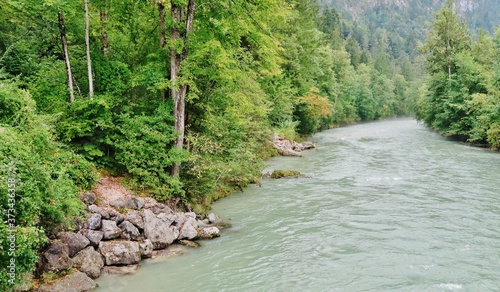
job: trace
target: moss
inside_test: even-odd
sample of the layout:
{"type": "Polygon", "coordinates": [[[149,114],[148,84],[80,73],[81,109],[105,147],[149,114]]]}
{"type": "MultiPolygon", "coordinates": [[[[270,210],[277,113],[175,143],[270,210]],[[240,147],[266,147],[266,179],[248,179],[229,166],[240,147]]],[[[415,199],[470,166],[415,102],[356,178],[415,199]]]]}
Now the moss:
{"type": "Polygon", "coordinates": [[[271,173],[270,177],[274,179],[284,178],[288,178],[290,177],[294,178],[303,177],[303,173],[302,175],[300,172],[292,170],[276,170],[271,173]]]}

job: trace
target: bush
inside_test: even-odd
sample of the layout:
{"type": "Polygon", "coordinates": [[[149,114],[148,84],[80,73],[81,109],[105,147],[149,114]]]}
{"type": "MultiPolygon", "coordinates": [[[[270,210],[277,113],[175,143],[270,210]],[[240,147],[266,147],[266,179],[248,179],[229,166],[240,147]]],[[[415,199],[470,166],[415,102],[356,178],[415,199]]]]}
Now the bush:
{"type": "MultiPolygon", "coordinates": [[[[27,92],[19,89],[15,84],[2,81],[0,85],[0,124],[0,174],[1,178],[0,193],[9,195],[0,196],[1,215],[0,232],[0,266],[7,267],[11,259],[15,259],[17,276],[31,272],[37,259],[37,250],[48,240],[44,233],[51,233],[63,228],[70,229],[75,219],[81,216],[83,205],[78,196],[78,192],[84,188],[90,188],[97,179],[89,164],[80,156],[76,155],[55,141],[51,123],[54,119],[50,116],[40,116],[35,113],[35,103],[27,92]],[[15,230],[15,254],[9,254],[11,243],[8,238],[11,230],[15,230]]],[[[10,286],[8,282],[9,278],[4,273],[0,278],[0,290],[5,291],[10,286]]]]}

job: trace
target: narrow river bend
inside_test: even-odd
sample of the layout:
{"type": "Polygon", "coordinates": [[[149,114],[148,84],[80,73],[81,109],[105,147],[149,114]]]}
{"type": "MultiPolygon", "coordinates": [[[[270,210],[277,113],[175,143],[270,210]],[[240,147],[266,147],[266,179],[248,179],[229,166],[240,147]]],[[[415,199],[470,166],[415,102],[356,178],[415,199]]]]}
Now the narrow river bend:
{"type": "Polygon", "coordinates": [[[466,146],[443,138],[410,119],[398,119],[351,126],[322,132],[312,138],[319,148],[307,152],[303,158],[274,158],[268,164],[268,169],[294,169],[306,174],[304,179],[262,180],[262,186],[253,186],[215,204],[214,211],[233,224],[217,240],[203,242],[203,247],[161,263],[145,264],[135,275],[122,277],[108,276],[99,279],[100,291],[355,291],[500,291],[500,153],[466,146]]]}

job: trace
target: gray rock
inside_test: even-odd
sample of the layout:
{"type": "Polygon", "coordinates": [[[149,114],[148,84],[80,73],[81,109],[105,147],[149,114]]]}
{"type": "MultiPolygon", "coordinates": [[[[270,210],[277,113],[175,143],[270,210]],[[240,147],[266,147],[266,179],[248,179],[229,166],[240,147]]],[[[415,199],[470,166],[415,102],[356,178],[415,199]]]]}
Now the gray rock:
{"type": "Polygon", "coordinates": [[[187,218],[182,226],[179,231],[180,233],[178,237],[178,239],[188,239],[190,240],[196,238],[198,235],[197,227],[198,229],[198,224],[196,219],[191,217],[187,217],[187,218]]]}
{"type": "Polygon", "coordinates": [[[125,218],[122,214],[118,213],[116,214],[110,218],[111,220],[115,221],[116,224],[118,224],[122,223],[125,219],[125,218]]]}
{"type": "Polygon", "coordinates": [[[61,242],[67,245],[69,249],[69,256],[72,257],[90,244],[90,241],[83,235],[76,233],[68,232],[64,232],[59,235],[61,242]]]}
{"type": "Polygon", "coordinates": [[[124,202],[124,206],[127,208],[138,210],[144,207],[144,199],[131,195],[127,195],[125,198],[124,202]]]}
{"type": "Polygon", "coordinates": [[[174,213],[160,213],[156,215],[157,217],[158,218],[164,222],[169,226],[173,224],[177,218],[177,215],[174,213]]]}
{"type": "Polygon", "coordinates": [[[69,269],[73,266],[73,262],[69,255],[69,247],[65,244],[61,242],[57,241],[52,244],[43,254],[41,259],[43,266],[43,270],[46,272],[57,272],[63,270],[69,269]]]}
{"type": "Polygon", "coordinates": [[[117,226],[115,221],[107,220],[102,220],[103,239],[106,240],[114,239],[120,237],[122,230],[117,226]]]}
{"type": "Polygon", "coordinates": [[[95,194],[91,192],[86,192],[80,196],[80,198],[85,204],[90,205],[95,203],[96,199],[97,199],[95,194]]]}
{"type": "Polygon", "coordinates": [[[144,234],[146,238],[150,239],[153,244],[154,249],[161,249],[165,248],[169,245],[175,240],[173,232],[166,223],[161,220],[157,218],[151,210],[146,209],[143,211],[144,229],[144,234]]]}
{"type": "Polygon", "coordinates": [[[103,267],[102,272],[102,274],[111,275],[125,275],[132,274],[136,272],[139,266],[139,265],[135,264],[137,265],[117,266],[107,266],[103,267]]]}
{"type": "Polygon", "coordinates": [[[152,242],[148,239],[142,240],[144,241],[139,242],[139,246],[142,258],[151,258],[153,253],[153,246],[152,242]]]}
{"type": "Polygon", "coordinates": [[[140,237],[140,233],[137,227],[135,227],[135,225],[128,221],[123,221],[119,226],[119,227],[122,231],[122,238],[126,238],[125,239],[137,241],[140,237]]]}
{"type": "Polygon", "coordinates": [[[43,284],[38,288],[38,292],[78,292],[89,291],[96,288],[96,283],[89,277],[85,274],[81,272],[77,271],[68,275],[49,284],[43,284]]]}
{"type": "Polygon", "coordinates": [[[158,203],[155,199],[151,198],[143,198],[144,202],[144,204],[143,208],[145,209],[149,209],[153,211],[153,213],[157,214],[161,213],[165,213],[169,214],[174,213],[171,208],[170,208],[164,204],[160,203],[158,203]]]}
{"type": "Polygon", "coordinates": [[[116,208],[125,208],[125,200],[122,198],[118,198],[114,200],[115,201],[110,202],[110,205],[116,208]]]}
{"type": "Polygon", "coordinates": [[[134,210],[128,210],[125,216],[125,220],[126,220],[130,222],[140,229],[144,229],[144,222],[142,217],[139,212],[140,211],[134,210]]]}
{"type": "Polygon", "coordinates": [[[114,241],[104,241],[99,244],[99,252],[104,256],[106,265],[128,265],[140,263],[141,255],[138,242],[116,240],[114,241]]]}
{"type": "Polygon", "coordinates": [[[91,245],[95,247],[97,247],[102,239],[104,234],[102,231],[96,230],[86,229],[84,229],[80,231],[82,235],[83,235],[89,240],[91,245]]]}
{"type": "Polygon", "coordinates": [[[207,218],[211,224],[218,224],[222,222],[221,218],[215,214],[213,213],[209,213],[211,214],[208,214],[207,218]]]}
{"type": "Polygon", "coordinates": [[[220,230],[216,227],[208,227],[201,229],[200,236],[203,239],[209,239],[220,236],[220,230]]]}
{"type": "Polygon", "coordinates": [[[101,218],[103,217],[99,214],[95,213],[89,218],[87,220],[86,224],[89,229],[96,230],[100,229],[102,225],[101,218]]]}
{"type": "Polygon", "coordinates": [[[102,208],[97,206],[98,205],[90,205],[87,209],[88,211],[92,213],[99,214],[101,215],[101,218],[105,219],[109,219],[110,217],[110,215],[108,211],[102,208]]]}
{"type": "Polygon", "coordinates": [[[78,253],[73,259],[74,262],[77,268],[91,278],[94,279],[100,276],[102,267],[104,266],[104,262],[102,258],[101,254],[95,251],[93,247],[89,246],[83,250],[78,253]]]}

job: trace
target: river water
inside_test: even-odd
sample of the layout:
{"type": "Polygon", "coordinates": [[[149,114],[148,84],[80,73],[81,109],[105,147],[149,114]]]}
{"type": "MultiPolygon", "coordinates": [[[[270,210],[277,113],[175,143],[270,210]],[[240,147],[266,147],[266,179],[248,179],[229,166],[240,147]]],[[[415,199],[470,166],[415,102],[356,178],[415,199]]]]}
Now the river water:
{"type": "Polygon", "coordinates": [[[312,137],[318,148],[305,153],[303,158],[275,158],[269,161],[267,170],[290,169],[301,171],[308,177],[296,179],[262,180],[262,186],[252,186],[215,204],[214,211],[232,223],[232,227],[225,230],[220,238],[204,242],[202,247],[160,263],[146,264],[133,276],[108,276],[98,279],[99,291],[347,291],[500,291],[500,153],[466,146],[443,138],[410,119],[398,119],[357,125],[324,131],[312,137]]]}

